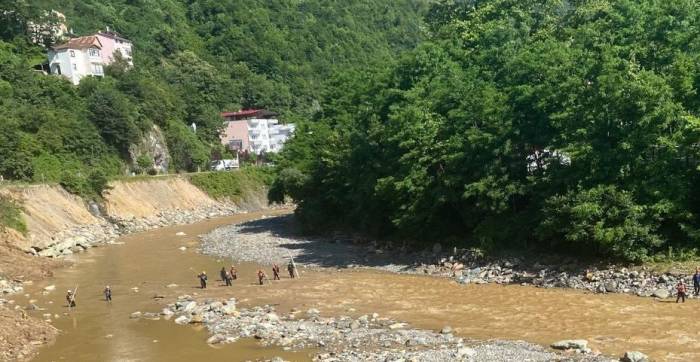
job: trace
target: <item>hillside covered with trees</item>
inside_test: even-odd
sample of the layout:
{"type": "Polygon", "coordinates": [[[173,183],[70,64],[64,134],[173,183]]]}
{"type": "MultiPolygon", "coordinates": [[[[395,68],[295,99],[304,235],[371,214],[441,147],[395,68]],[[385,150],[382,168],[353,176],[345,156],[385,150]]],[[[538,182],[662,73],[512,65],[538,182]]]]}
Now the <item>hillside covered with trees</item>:
{"type": "Polygon", "coordinates": [[[284,151],[272,196],[290,195],[300,204],[297,213],[308,229],[346,227],[385,237],[396,236],[418,240],[447,240],[456,245],[475,245],[486,249],[525,248],[638,261],[660,253],[696,253],[700,240],[700,107],[700,9],[695,1],[567,0],[489,0],[445,1],[434,3],[426,17],[430,38],[390,67],[378,67],[372,72],[346,71],[325,94],[324,107],[313,124],[306,124],[284,151]]]}
{"type": "Polygon", "coordinates": [[[262,107],[279,112],[286,121],[307,120],[325,107],[321,96],[331,85],[330,77],[340,69],[362,69],[392,61],[399,52],[413,48],[421,40],[423,16],[427,9],[423,1],[405,0],[388,2],[379,0],[307,1],[260,0],[239,1],[233,0],[216,1],[168,0],[161,1],[35,0],[10,1],[1,0],[0,5],[0,173],[5,179],[32,181],[59,181],[73,190],[100,189],[105,176],[121,174],[149,162],[130,159],[129,148],[155,124],[162,129],[172,157],[171,171],[190,171],[206,166],[212,153],[222,152],[217,136],[222,123],[220,111],[262,107]],[[46,48],[31,43],[27,25],[53,21],[48,15],[52,9],[65,14],[68,28],[76,35],[87,35],[108,27],[134,42],[134,68],[129,70],[119,63],[108,68],[104,78],[84,79],[77,88],[59,77],[47,76],[33,69],[46,60],[46,48]],[[193,123],[197,125],[196,135],[187,127],[193,123]]]}

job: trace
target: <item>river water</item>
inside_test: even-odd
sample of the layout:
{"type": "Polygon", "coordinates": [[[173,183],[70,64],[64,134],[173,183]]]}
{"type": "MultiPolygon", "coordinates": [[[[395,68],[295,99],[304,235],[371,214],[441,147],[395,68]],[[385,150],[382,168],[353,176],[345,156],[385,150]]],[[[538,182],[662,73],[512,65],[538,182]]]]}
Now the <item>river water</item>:
{"type": "Polygon", "coordinates": [[[627,350],[640,350],[659,360],[682,361],[700,360],[700,328],[696,327],[694,315],[700,306],[695,299],[682,304],[624,295],[598,295],[558,289],[547,290],[520,286],[476,285],[463,286],[446,279],[409,275],[401,275],[369,270],[302,269],[301,279],[285,279],[262,287],[255,284],[255,270],[260,266],[248,263],[236,263],[240,277],[231,288],[222,286],[217,277],[219,268],[232,263],[196,254],[198,236],[218,226],[262,217],[263,213],[253,213],[206,221],[191,225],[170,227],[122,237],[118,244],[92,249],[86,253],[75,255],[75,265],[57,271],[55,277],[25,288],[30,297],[15,298],[21,306],[32,300],[44,310],[31,312],[36,315],[52,314],[53,324],[62,331],[55,344],[42,349],[35,361],[239,361],[271,358],[277,356],[294,361],[309,361],[314,351],[290,352],[258,345],[255,340],[243,340],[230,345],[211,347],[206,344],[207,334],[203,327],[179,326],[170,321],[130,320],[129,315],[136,311],[155,313],[184,293],[204,298],[237,298],[242,307],[272,303],[282,312],[295,308],[319,308],[324,315],[358,315],[376,312],[421,328],[438,329],[449,324],[459,336],[476,339],[518,339],[547,345],[560,339],[587,339],[591,347],[615,357],[627,350]],[[68,313],[65,301],[65,292],[78,286],[77,308],[68,313]],[[194,275],[204,269],[210,275],[210,288],[202,292],[194,275]],[[102,290],[107,284],[113,287],[112,304],[103,301],[102,290]],[[56,290],[45,295],[40,292],[45,285],[56,285],[56,290]]]}

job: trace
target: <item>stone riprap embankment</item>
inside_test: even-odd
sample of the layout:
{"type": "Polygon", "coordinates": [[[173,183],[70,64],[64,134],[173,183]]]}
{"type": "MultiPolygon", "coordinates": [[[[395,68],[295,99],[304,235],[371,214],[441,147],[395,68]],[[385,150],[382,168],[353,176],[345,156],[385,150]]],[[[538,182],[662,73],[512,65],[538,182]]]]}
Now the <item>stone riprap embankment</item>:
{"type": "Polygon", "coordinates": [[[381,247],[376,243],[355,243],[347,237],[307,237],[296,232],[292,215],[247,222],[243,224],[221,227],[204,236],[200,251],[204,254],[266,264],[286,262],[291,255],[299,265],[315,267],[368,267],[401,273],[422,274],[453,278],[461,284],[483,284],[490,283],[531,285],[544,288],[570,288],[599,293],[625,293],[648,297],[666,298],[675,294],[675,285],[681,278],[692,286],[691,276],[681,276],[668,273],[660,274],[645,270],[632,270],[624,267],[586,268],[567,262],[557,264],[531,263],[519,258],[508,258],[496,259],[484,257],[478,251],[459,249],[444,250],[438,243],[432,249],[419,252],[408,252],[405,247],[381,247]]]}
{"type": "MultiPolygon", "coordinates": [[[[382,317],[377,314],[358,316],[322,317],[319,310],[293,311],[286,315],[279,315],[271,305],[237,310],[235,298],[221,301],[210,300],[198,302],[189,296],[182,296],[159,314],[179,324],[204,324],[211,335],[207,342],[212,345],[231,343],[243,338],[255,338],[265,345],[273,345],[288,350],[314,348],[319,350],[313,360],[326,362],[337,361],[436,361],[558,361],[563,359],[571,361],[610,361],[610,359],[589,353],[571,352],[564,355],[556,353],[539,346],[519,341],[467,341],[452,335],[448,327],[439,332],[411,328],[408,324],[382,317]]],[[[133,318],[141,317],[142,313],[134,313],[133,318]]],[[[154,315],[150,314],[146,318],[153,319],[154,315]]]]}
{"type": "Polygon", "coordinates": [[[150,217],[141,217],[119,218],[108,217],[104,222],[98,224],[77,226],[69,229],[62,230],[52,237],[55,243],[49,243],[44,247],[33,246],[30,251],[40,256],[55,257],[63,256],[81,252],[91,247],[112,243],[121,235],[138,232],[174,225],[190,224],[206,219],[231,215],[241,211],[234,205],[219,204],[195,209],[163,210],[150,217]]]}

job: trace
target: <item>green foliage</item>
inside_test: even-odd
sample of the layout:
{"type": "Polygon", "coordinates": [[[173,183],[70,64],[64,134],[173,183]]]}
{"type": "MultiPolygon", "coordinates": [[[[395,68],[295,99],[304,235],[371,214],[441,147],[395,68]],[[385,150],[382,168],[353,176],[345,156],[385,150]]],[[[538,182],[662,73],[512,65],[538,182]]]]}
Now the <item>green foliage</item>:
{"type": "Polygon", "coordinates": [[[86,199],[97,200],[101,198],[103,193],[108,187],[108,179],[104,172],[99,169],[96,169],[87,173],[71,171],[65,171],[61,176],[60,185],[69,192],[80,196],[86,199]]]}
{"type": "Polygon", "coordinates": [[[663,218],[650,207],[635,204],[629,192],[619,191],[615,186],[601,186],[588,190],[571,191],[565,195],[554,196],[547,200],[543,209],[543,219],[538,229],[538,236],[545,242],[549,241],[566,250],[576,250],[584,254],[597,254],[637,261],[644,259],[650,251],[664,244],[657,232],[663,218]]]}
{"type": "Polygon", "coordinates": [[[455,238],[485,248],[524,247],[592,254],[635,261],[668,250],[694,249],[700,241],[700,156],[697,141],[700,134],[700,100],[697,89],[700,72],[700,10],[693,1],[518,1],[504,0],[460,1],[440,0],[431,5],[427,19],[431,38],[393,63],[381,64],[362,74],[350,69],[328,80],[334,86],[324,89],[323,108],[311,124],[303,124],[280,156],[274,199],[287,192],[298,204],[297,213],[308,228],[348,226],[381,235],[396,235],[414,239],[455,238]],[[300,172],[291,178],[292,168],[300,172]]]}
{"type": "Polygon", "coordinates": [[[165,134],[166,139],[170,147],[169,149],[173,164],[177,170],[183,170],[192,172],[206,169],[209,158],[208,150],[197,138],[191,129],[180,122],[176,121],[167,121],[166,125],[165,134]]]}
{"type": "Polygon", "coordinates": [[[156,125],[164,131],[173,160],[171,171],[194,171],[207,166],[211,150],[219,147],[219,134],[222,123],[220,111],[252,107],[267,108],[281,113],[290,121],[305,119],[322,109],[321,94],[329,85],[329,76],[345,68],[365,69],[368,65],[393,58],[398,51],[411,48],[421,39],[421,15],[426,9],[424,0],[398,0],[389,5],[379,0],[358,0],[330,3],[320,0],[298,2],[257,0],[192,1],[178,0],[149,1],[44,0],[40,1],[0,1],[0,175],[8,179],[63,182],[79,192],[88,192],[90,188],[82,179],[86,169],[99,168],[112,178],[140,161],[130,159],[129,149],[156,125]],[[27,23],[55,23],[51,9],[65,13],[69,28],[79,35],[91,34],[108,26],[133,41],[135,67],[129,69],[121,59],[106,67],[105,78],[84,78],[78,88],[58,77],[44,76],[32,67],[46,61],[46,49],[30,42],[27,23]],[[198,128],[194,135],[188,128],[193,122],[198,128]]]}
{"type": "Polygon", "coordinates": [[[151,169],[153,168],[153,161],[151,157],[146,154],[142,154],[137,158],[136,162],[139,169],[141,173],[143,173],[147,172],[151,169]]]}
{"type": "Polygon", "coordinates": [[[22,210],[20,206],[15,201],[9,197],[4,195],[0,195],[0,230],[4,230],[5,228],[9,228],[24,234],[27,230],[26,224],[23,219],[21,214],[22,210]]]}
{"type": "Polygon", "coordinates": [[[190,181],[199,188],[215,199],[227,198],[233,200],[238,200],[247,192],[258,190],[271,184],[272,180],[272,175],[269,169],[265,168],[251,166],[228,172],[211,172],[194,174],[190,176],[190,181]]]}
{"type": "Polygon", "coordinates": [[[306,182],[307,182],[306,177],[302,172],[294,168],[285,168],[278,173],[272,184],[268,193],[268,198],[271,203],[283,203],[286,195],[298,195],[306,182]]]}

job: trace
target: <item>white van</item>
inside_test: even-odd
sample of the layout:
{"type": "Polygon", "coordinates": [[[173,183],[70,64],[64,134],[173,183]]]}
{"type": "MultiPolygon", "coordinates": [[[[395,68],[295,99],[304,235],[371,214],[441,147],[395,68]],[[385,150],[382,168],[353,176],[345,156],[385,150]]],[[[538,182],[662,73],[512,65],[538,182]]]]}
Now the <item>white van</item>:
{"type": "Polygon", "coordinates": [[[223,159],[225,160],[220,160],[211,162],[211,167],[209,168],[213,171],[225,171],[234,169],[239,168],[239,163],[238,159],[223,159]]]}

